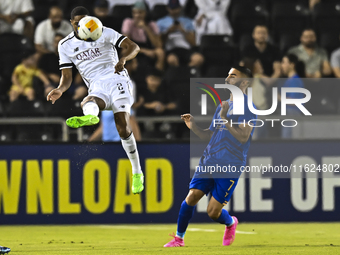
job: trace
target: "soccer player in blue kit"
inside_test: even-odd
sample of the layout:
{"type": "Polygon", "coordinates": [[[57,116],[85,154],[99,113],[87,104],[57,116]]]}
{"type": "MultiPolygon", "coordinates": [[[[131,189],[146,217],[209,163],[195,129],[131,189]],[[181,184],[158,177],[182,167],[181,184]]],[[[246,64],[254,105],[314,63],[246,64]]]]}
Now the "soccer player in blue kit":
{"type": "Polygon", "coordinates": [[[204,173],[196,171],[190,183],[188,195],[181,205],[177,223],[177,232],[173,239],[163,247],[175,247],[184,246],[184,236],[190,220],[192,218],[196,205],[204,195],[210,193],[212,195],[207,208],[207,212],[210,218],[215,221],[226,225],[225,232],[223,238],[222,244],[227,246],[232,244],[235,238],[235,234],[238,220],[235,216],[230,216],[227,210],[222,208],[228,203],[233,192],[237,184],[241,171],[241,167],[245,165],[248,151],[254,130],[252,126],[248,125],[248,121],[258,117],[248,109],[246,90],[251,81],[252,75],[251,71],[245,67],[237,66],[230,69],[227,79],[226,84],[237,86],[242,90],[244,98],[244,115],[233,115],[233,95],[231,94],[230,99],[218,106],[214,115],[214,119],[220,119],[228,120],[227,124],[215,125],[213,119],[209,129],[202,129],[197,126],[193,117],[189,114],[185,114],[181,116],[188,128],[192,130],[198,137],[209,142],[200,160],[200,168],[206,166],[232,166],[237,169],[237,173],[223,173],[223,178],[217,178],[209,177],[209,173],[204,173]],[[234,124],[230,125],[231,119],[234,124]],[[237,122],[243,124],[235,124],[237,122]]]}

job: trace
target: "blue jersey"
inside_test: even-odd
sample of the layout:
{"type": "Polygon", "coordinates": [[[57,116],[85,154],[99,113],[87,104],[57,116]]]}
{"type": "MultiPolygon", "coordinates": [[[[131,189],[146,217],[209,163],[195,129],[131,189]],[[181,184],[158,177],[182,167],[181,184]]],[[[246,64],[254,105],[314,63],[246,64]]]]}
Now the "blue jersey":
{"type": "MultiPolygon", "coordinates": [[[[215,164],[226,165],[235,165],[240,166],[246,164],[246,160],[252,136],[254,132],[254,128],[252,129],[251,134],[247,142],[243,144],[236,139],[228,130],[224,124],[220,125],[216,124],[214,128],[214,119],[221,119],[220,116],[221,106],[219,105],[216,110],[211,124],[209,129],[214,132],[203,154],[204,158],[204,164],[207,165],[215,164]]],[[[242,126],[245,119],[246,126],[249,120],[254,120],[258,117],[249,110],[247,100],[248,96],[244,94],[244,115],[233,115],[233,101],[227,100],[229,104],[229,109],[227,114],[227,118],[233,122],[233,126],[237,122],[242,122],[242,126]]]]}
{"type": "MultiPolygon", "coordinates": [[[[290,78],[288,78],[285,82],[282,87],[287,88],[304,88],[304,85],[301,78],[296,74],[290,78]]],[[[286,94],[287,99],[288,98],[292,98],[297,99],[304,98],[304,96],[302,93],[294,92],[290,92],[286,94]]]]}

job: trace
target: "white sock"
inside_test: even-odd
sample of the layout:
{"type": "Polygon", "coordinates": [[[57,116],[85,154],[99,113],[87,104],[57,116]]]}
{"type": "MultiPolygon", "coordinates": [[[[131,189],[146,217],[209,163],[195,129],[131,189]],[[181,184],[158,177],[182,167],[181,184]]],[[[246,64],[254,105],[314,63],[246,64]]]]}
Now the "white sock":
{"type": "Polygon", "coordinates": [[[98,116],[99,112],[99,108],[97,104],[93,102],[90,101],[90,102],[85,103],[83,106],[83,111],[84,115],[93,115],[98,116]]]}
{"type": "Polygon", "coordinates": [[[135,174],[141,174],[142,172],[139,159],[139,155],[138,152],[135,138],[132,132],[128,138],[122,139],[121,138],[122,145],[131,163],[132,167],[132,173],[135,174]]]}

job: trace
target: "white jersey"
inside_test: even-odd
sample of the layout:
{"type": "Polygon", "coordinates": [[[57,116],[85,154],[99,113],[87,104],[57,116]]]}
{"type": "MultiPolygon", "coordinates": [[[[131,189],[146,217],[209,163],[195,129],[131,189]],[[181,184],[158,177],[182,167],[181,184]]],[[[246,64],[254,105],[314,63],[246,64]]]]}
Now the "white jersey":
{"type": "Polygon", "coordinates": [[[121,79],[123,76],[128,78],[128,74],[125,69],[119,74],[115,74],[115,66],[119,60],[117,51],[115,47],[119,47],[122,42],[126,37],[112,29],[107,27],[103,27],[103,32],[101,37],[97,40],[92,42],[88,42],[77,38],[73,32],[59,42],[58,48],[59,56],[59,69],[70,68],[75,65],[88,88],[93,89],[91,87],[96,81],[106,79],[121,79]]]}

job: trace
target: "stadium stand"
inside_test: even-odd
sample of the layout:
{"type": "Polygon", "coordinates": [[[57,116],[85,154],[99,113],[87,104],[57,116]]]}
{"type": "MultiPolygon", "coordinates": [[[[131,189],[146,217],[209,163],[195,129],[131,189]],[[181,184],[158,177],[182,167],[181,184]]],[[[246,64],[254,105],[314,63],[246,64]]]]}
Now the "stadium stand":
{"type": "MultiPolygon", "coordinates": [[[[176,92],[179,108],[179,113],[190,111],[190,105],[188,100],[190,92],[189,79],[193,77],[224,77],[230,67],[240,61],[240,52],[253,43],[252,32],[255,25],[264,24],[268,26],[270,34],[269,41],[280,49],[280,53],[284,55],[291,47],[299,44],[302,29],[310,27],[316,30],[319,46],[327,50],[328,56],[336,49],[340,47],[339,35],[340,29],[340,0],[321,1],[312,7],[308,0],[232,0],[227,16],[231,22],[234,32],[233,36],[225,35],[203,35],[200,45],[194,48],[204,56],[205,62],[200,68],[191,68],[187,66],[171,67],[165,65],[163,78],[166,89],[170,89],[176,92]]],[[[21,61],[22,55],[26,52],[34,50],[33,42],[21,35],[7,33],[0,35],[0,93],[0,118],[21,117],[64,118],[82,114],[79,101],[72,100],[71,96],[66,96],[53,106],[47,102],[43,102],[41,98],[32,102],[28,102],[22,98],[14,104],[10,105],[8,101],[8,92],[11,85],[11,75],[15,66],[21,61]]],[[[308,106],[313,114],[340,114],[340,108],[339,91],[333,89],[338,80],[320,88],[320,83],[309,83],[305,86],[310,90],[313,96],[308,106]]],[[[32,133],[31,137],[21,128],[9,128],[9,126],[0,126],[0,141],[30,140],[49,141],[62,139],[60,127],[42,124],[40,128],[26,128],[32,133]]],[[[82,5],[92,11],[97,1],[93,0],[58,1],[54,0],[33,0],[35,25],[47,18],[49,8],[54,5],[60,6],[64,11],[65,19],[69,20],[71,11],[75,6],[82,5]]],[[[131,7],[130,3],[126,5],[115,5],[111,13],[105,19],[104,23],[116,30],[121,32],[121,26],[124,19],[131,16],[131,7]]],[[[147,19],[156,21],[167,15],[167,6],[163,4],[156,4],[150,11],[147,19]]],[[[141,64],[131,76],[139,88],[144,86],[145,73],[150,66],[141,64]]],[[[191,19],[195,18],[198,10],[194,0],[188,0],[183,8],[183,14],[191,19]]],[[[174,137],[179,138],[183,136],[182,130],[175,125],[170,125],[170,130],[165,131],[162,136],[174,137]]],[[[86,130],[86,134],[92,130],[86,130]]]]}

